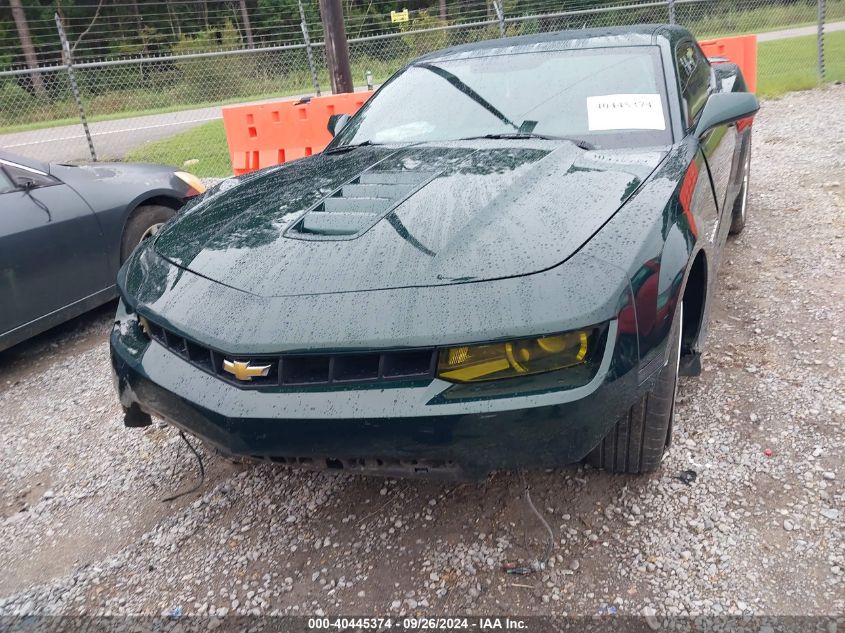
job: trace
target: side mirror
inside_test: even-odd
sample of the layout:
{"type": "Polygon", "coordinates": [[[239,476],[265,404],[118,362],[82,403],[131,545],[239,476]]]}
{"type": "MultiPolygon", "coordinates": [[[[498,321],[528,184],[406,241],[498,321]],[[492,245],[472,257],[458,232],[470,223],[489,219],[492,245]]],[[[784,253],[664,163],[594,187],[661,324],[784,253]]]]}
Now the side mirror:
{"type": "Polygon", "coordinates": [[[746,92],[737,92],[735,93],[716,93],[711,95],[706,102],[695,129],[695,134],[698,138],[711,129],[719,125],[725,125],[754,115],[759,109],[759,102],[753,94],[746,92]]]}
{"type": "Polygon", "coordinates": [[[334,114],[329,117],[327,128],[332,136],[336,136],[345,126],[351,118],[351,116],[347,114],[334,114]]]}

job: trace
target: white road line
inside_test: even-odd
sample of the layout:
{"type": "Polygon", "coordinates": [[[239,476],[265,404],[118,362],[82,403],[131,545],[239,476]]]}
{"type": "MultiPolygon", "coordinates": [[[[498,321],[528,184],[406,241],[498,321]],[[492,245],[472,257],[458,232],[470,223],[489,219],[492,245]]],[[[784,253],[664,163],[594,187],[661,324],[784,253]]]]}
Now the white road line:
{"type": "Polygon", "coordinates": [[[222,119],[222,116],[218,117],[215,117],[199,119],[194,119],[183,121],[179,121],[128,128],[113,130],[109,130],[96,132],[92,132],[92,136],[97,136],[109,134],[147,130],[150,129],[195,123],[207,122],[222,119]]]}
{"type": "Polygon", "coordinates": [[[57,142],[82,138],[85,138],[84,135],[79,135],[75,136],[71,136],[58,138],[36,139],[14,144],[6,144],[0,145],[0,148],[5,149],[9,149],[19,147],[28,146],[41,143],[53,142],[57,142]]]}
{"type": "MultiPolygon", "coordinates": [[[[219,120],[223,117],[211,117],[213,118],[195,119],[135,127],[91,132],[92,137],[131,132],[142,131],[156,128],[160,128],[174,126],[178,126],[195,123],[201,123],[211,121],[219,120]]],[[[85,134],[80,134],[58,138],[37,139],[15,144],[5,144],[0,147],[7,148],[12,148],[43,143],[57,142],[85,138],[85,134]]]]}

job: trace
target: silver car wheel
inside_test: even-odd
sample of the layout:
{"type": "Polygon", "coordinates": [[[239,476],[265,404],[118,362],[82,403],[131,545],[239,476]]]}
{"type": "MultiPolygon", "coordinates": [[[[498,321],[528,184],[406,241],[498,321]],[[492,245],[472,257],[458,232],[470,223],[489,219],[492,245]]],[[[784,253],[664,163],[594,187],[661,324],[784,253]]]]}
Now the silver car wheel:
{"type": "Polygon", "coordinates": [[[163,225],[163,223],[157,223],[152,225],[141,235],[141,239],[139,240],[139,244],[152,237],[156,235],[159,231],[163,225]]]}

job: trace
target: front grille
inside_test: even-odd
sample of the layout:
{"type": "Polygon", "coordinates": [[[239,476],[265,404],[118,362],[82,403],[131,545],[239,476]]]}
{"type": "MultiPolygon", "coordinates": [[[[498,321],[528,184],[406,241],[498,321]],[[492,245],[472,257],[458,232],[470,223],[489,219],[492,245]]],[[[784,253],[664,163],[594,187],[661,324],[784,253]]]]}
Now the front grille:
{"type": "Polygon", "coordinates": [[[433,378],[436,364],[436,350],[432,348],[422,348],[373,352],[341,352],[328,354],[230,355],[214,350],[183,337],[145,318],[150,338],[198,368],[238,387],[251,388],[272,386],[299,387],[372,383],[433,378]],[[251,366],[270,366],[266,376],[256,376],[248,380],[240,380],[223,368],[225,361],[249,362],[251,366]]]}

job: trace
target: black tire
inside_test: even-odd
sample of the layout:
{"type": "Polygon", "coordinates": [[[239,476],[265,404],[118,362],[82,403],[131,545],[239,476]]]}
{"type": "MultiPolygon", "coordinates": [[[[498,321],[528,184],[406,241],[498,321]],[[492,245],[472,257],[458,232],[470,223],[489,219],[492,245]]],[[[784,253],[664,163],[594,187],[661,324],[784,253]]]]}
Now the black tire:
{"type": "Polygon", "coordinates": [[[156,232],[158,228],[175,214],[175,210],[169,207],[161,205],[142,205],[132,211],[124,229],[121,245],[121,263],[125,262],[134,250],[142,241],[156,232]]]}
{"type": "Polygon", "coordinates": [[[745,227],[747,217],[748,203],[748,193],[751,169],[751,134],[750,131],[746,141],[746,146],[743,159],[744,163],[742,175],[742,184],[733,206],[729,235],[739,235],[745,227]]]}
{"type": "Polygon", "coordinates": [[[674,327],[670,334],[670,352],[668,361],[661,371],[652,390],[646,393],[617,422],[600,444],[587,456],[586,461],[592,466],[616,473],[639,474],[652,471],[659,467],[666,448],[670,443],[678,376],[678,370],[680,358],[683,303],[678,306],[674,327]]]}

